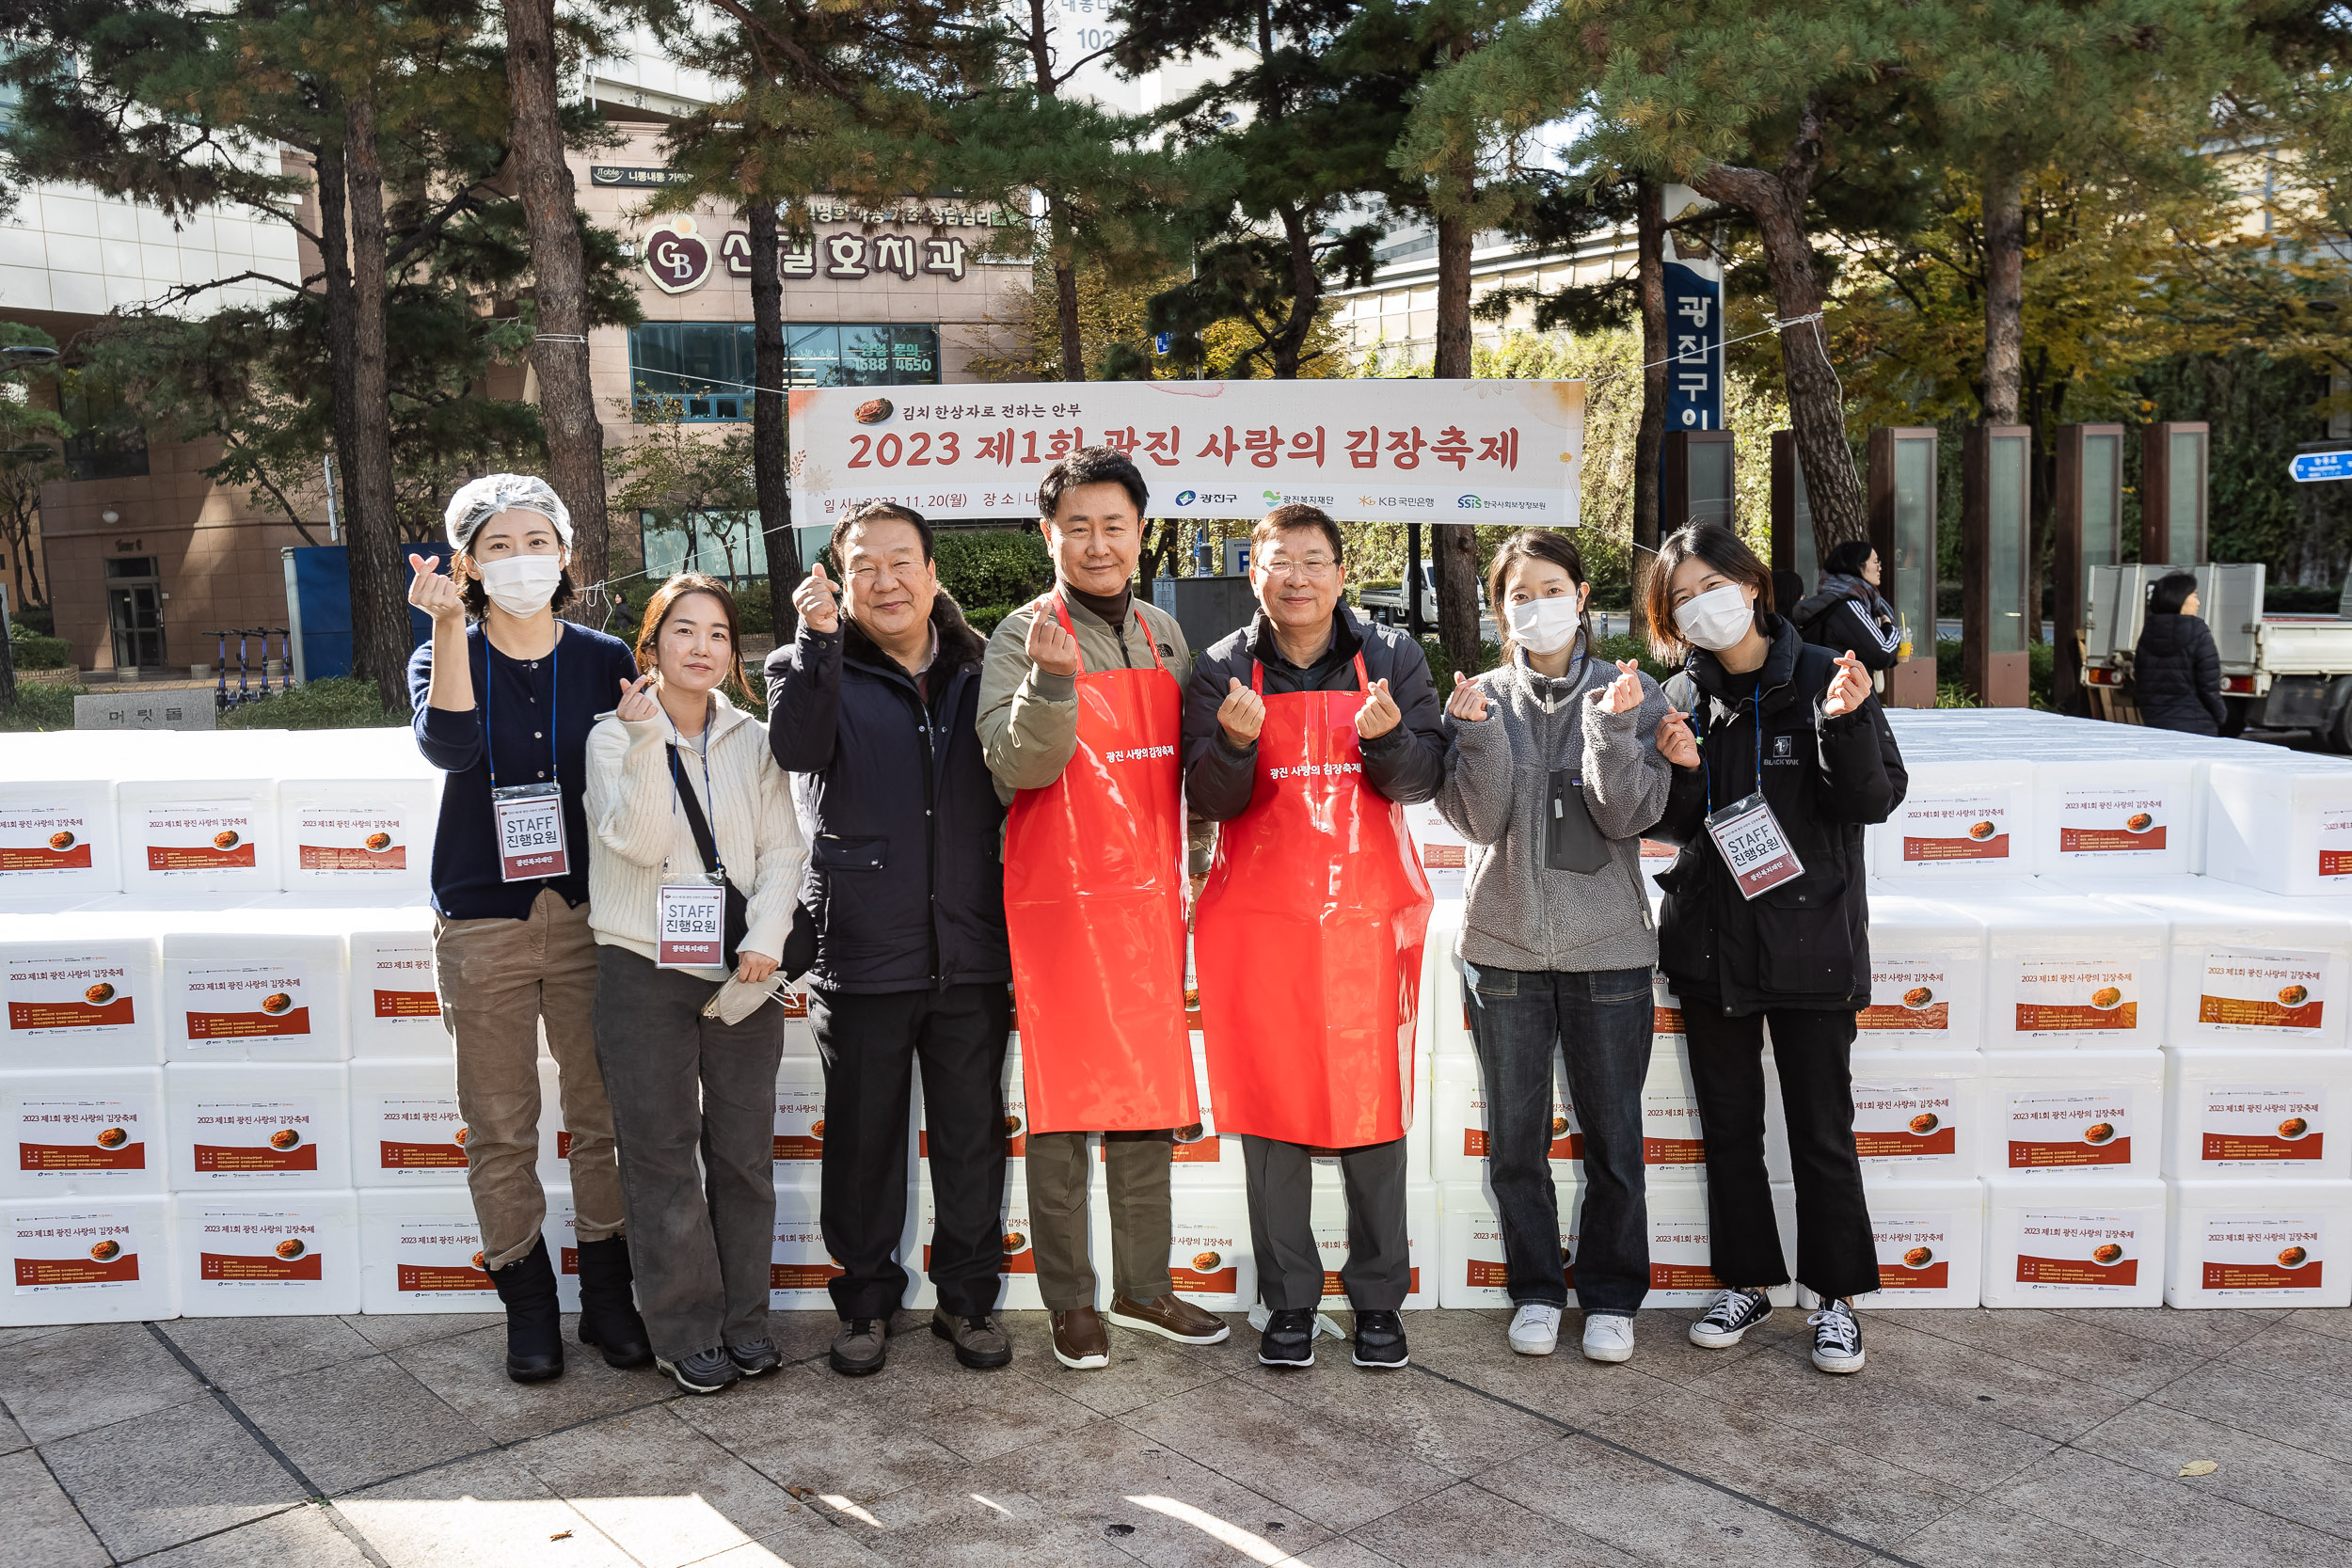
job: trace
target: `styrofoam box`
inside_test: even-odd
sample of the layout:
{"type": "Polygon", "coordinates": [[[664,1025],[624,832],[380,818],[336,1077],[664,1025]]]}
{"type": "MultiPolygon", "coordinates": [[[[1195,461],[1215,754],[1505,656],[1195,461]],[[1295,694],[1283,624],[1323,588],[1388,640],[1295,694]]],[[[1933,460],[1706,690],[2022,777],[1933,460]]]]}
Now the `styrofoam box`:
{"type": "MultiPolygon", "coordinates": [[[[827,1284],[845,1273],[830,1255],[821,1236],[818,1191],[795,1185],[778,1185],[771,1253],[770,1305],[773,1310],[832,1310],[834,1306],[827,1284]]],[[[901,1243],[901,1257],[908,1256],[910,1243],[901,1243]]]]}
{"type": "Polygon", "coordinates": [[[2164,1042],[2168,928],[2162,920],[2124,906],[2072,893],[2053,894],[2004,888],[1996,894],[1978,891],[1951,902],[1987,926],[1987,972],[1984,1048],[1990,1052],[2154,1047],[2164,1042]]]}
{"type": "MultiPolygon", "coordinates": [[[[60,908],[67,901],[121,890],[120,829],[113,782],[104,778],[38,779],[18,771],[12,756],[10,779],[0,783],[0,907],[60,908]]],[[[11,737],[12,752],[21,737],[11,737]]]]}
{"type": "Polygon", "coordinates": [[[1408,829],[1416,844],[1432,894],[1440,901],[1463,899],[1469,845],[1445,818],[1434,800],[1404,807],[1408,829]]]}
{"type": "MultiPolygon", "coordinates": [[[[1704,1174],[1706,1151],[1695,1090],[1692,1082],[1687,1045],[1678,1042],[1661,1048],[1654,1042],[1649,1069],[1642,1089],[1642,1131],[1644,1172],[1651,1183],[1694,1180],[1704,1174]]],[[[1768,1065],[1765,1069],[1767,1128],[1777,1122],[1777,1075],[1768,1065]]]]}
{"type": "MultiPolygon", "coordinates": [[[[1406,1203],[1410,1273],[1409,1291],[1401,1307],[1412,1310],[1438,1307],[1436,1253],[1438,1197],[1435,1183],[1408,1180],[1406,1203]]],[[[1323,1302],[1327,1306],[1343,1307],[1348,1305],[1340,1273],[1348,1257],[1347,1207],[1343,1192],[1320,1186],[1312,1194],[1310,1221],[1324,1268],[1323,1302]]]]}
{"type": "Polygon", "coordinates": [[[804,982],[779,990],[776,1003],[785,1017],[784,1053],[789,1057],[818,1058],[819,1054],[809,1015],[808,993],[804,982]]]}
{"type": "Polygon", "coordinates": [[[6,1028],[0,1032],[0,1070],[160,1065],[164,1058],[164,1018],[167,1012],[156,918],[136,915],[119,918],[75,913],[35,916],[0,914],[0,1000],[6,1000],[6,1028]]]}
{"type": "Polygon", "coordinates": [[[464,1186],[467,1182],[466,1128],[458,1104],[454,1060],[447,1056],[408,1059],[371,1059],[354,1062],[348,1069],[353,1179],[358,1187],[464,1186]]]}
{"type": "Polygon", "coordinates": [[[2036,815],[2033,766],[2024,760],[1907,760],[1910,781],[1904,799],[1876,835],[1877,856],[1870,865],[1875,874],[1914,892],[1929,886],[2031,873],[2036,815]]]}
{"type": "MultiPolygon", "coordinates": [[[[1484,1080],[1477,1064],[1449,1060],[1438,1064],[1428,1107],[1432,1134],[1432,1162],[1425,1176],[1440,1182],[1481,1182],[1487,1169],[1489,1123],[1484,1080]]],[[[1552,1136],[1549,1152],[1556,1179],[1568,1180],[1581,1169],[1582,1134],[1568,1099],[1555,1072],[1551,1121],[1552,1136]]],[[[1424,1172],[1415,1171],[1412,1179],[1422,1179],[1424,1172]]]]}
{"type": "Polygon", "coordinates": [[[375,778],[341,774],[330,777],[282,778],[277,786],[278,854],[281,882],[288,892],[366,892],[392,904],[428,890],[441,789],[437,776],[375,778]]]}
{"type": "Polygon", "coordinates": [[[1419,1054],[1434,1059],[1454,1058],[1475,1061],[1475,1050],[1470,1030],[1467,997],[1457,950],[1459,925],[1441,933],[1434,917],[1425,948],[1424,970],[1417,1025],[1419,1054]]]}
{"type": "Polygon", "coordinates": [[[160,1194],[167,1190],[166,1148],[162,1069],[148,1067],[0,1073],[0,1123],[8,1140],[0,1148],[0,1194],[28,1196],[82,1196],[104,1194],[160,1194]]]}
{"type": "Polygon", "coordinates": [[[2201,765],[2206,802],[2206,875],[2287,895],[2352,892],[2352,767],[2339,760],[2282,752],[2282,759],[2217,761],[2201,765]]]}
{"type": "Polygon", "coordinates": [[[1866,1167],[1866,1195],[1883,1288],[1857,1299],[1866,1307],[1971,1307],[1979,1305],[1982,1284],[1984,1195],[1982,1184],[1972,1179],[1880,1180],[1866,1167]]]}
{"type": "Polygon", "coordinates": [[[1982,918],[1948,902],[1872,889],[1868,898],[1869,951],[1872,970],[1870,1005],[1856,1015],[1857,1049],[1977,1050],[1984,1044],[1987,931],[1982,918]]]}
{"type": "Polygon", "coordinates": [[[271,1190],[338,1190],[351,1187],[349,1069],[342,1064],[275,1064],[265,1068],[174,1064],[163,1069],[169,1182],[172,1191],[271,1190]]]}
{"type": "Polygon", "coordinates": [[[2154,873],[2186,874],[2193,870],[2193,817],[2192,764],[2185,758],[2111,754],[2079,761],[2038,759],[2033,764],[2036,817],[2033,871],[2049,876],[2140,876],[2154,873]]]}
{"type": "Polygon", "coordinates": [[[485,1265],[480,1231],[469,1195],[464,1189],[364,1190],[358,1195],[363,1313],[499,1312],[501,1307],[485,1265]]]}
{"type": "MultiPolygon", "coordinates": [[[[777,1081],[773,1138],[774,1180],[778,1185],[799,1184],[815,1190],[818,1185],[826,1107],[824,1078],[820,1061],[788,1056],[781,1060],[777,1081]]],[[[552,1070],[543,1070],[543,1075],[552,1082],[552,1070]]],[[[920,1102],[918,1069],[918,1089],[912,1097],[920,1102]]]]}
{"type": "Polygon", "coordinates": [[[1979,1053],[1969,1052],[1855,1052],[1851,1058],[1855,1145],[1867,1180],[1882,1182],[1965,1180],[1979,1174],[1984,1138],[1985,1061],[1979,1053]]]}
{"type": "MultiPolygon", "coordinates": [[[[1239,1138],[1219,1134],[1208,1078],[1205,1049],[1201,1035],[1197,1032],[1191,1037],[1197,1099],[1202,1119],[1194,1127],[1178,1129],[1171,1157],[1171,1181],[1173,1185],[1205,1187],[1220,1191],[1244,1183],[1244,1155],[1239,1138]]],[[[1432,1120],[1425,1093],[1417,1096],[1415,1125],[1408,1130],[1408,1144],[1424,1156],[1421,1168],[1424,1170],[1432,1120]]],[[[1422,1069],[1419,1083],[1425,1083],[1426,1061],[1416,1064],[1422,1069]]]]}
{"type": "Polygon", "coordinates": [[[2167,1237],[2167,1189],[2161,1180],[2121,1177],[1988,1180],[1982,1302],[1987,1307],[2153,1307],[2162,1300],[2167,1237]]]}
{"type": "Polygon", "coordinates": [[[2352,1051],[2167,1047],[2167,1123],[2161,1169],[2167,1177],[2201,1180],[2339,1180],[2352,1177],[2352,1051]]]}
{"type": "MultiPolygon", "coordinates": [[[[1237,1185],[1189,1187],[1174,1195],[1169,1257],[1171,1290],[1204,1309],[1216,1312],[1244,1312],[1260,1298],[1246,1191],[1237,1185]]],[[[1108,1232],[1107,1207],[1089,1222],[1098,1232],[1108,1232]]],[[[1107,1278],[1098,1288],[1098,1293],[1108,1289],[1107,1278]]]]}
{"type": "Polygon", "coordinates": [[[2260,1182],[2181,1180],[2168,1182],[2171,1202],[2164,1303],[2176,1307],[2352,1307],[2352,1180],[2309,1180],[2260,1182]]]}
{"type": "MultiPolygon", "coordinates": [[[[1644,1305],[1648,1307],[1706,1306],[1724,1287],[1711,1269],[1711,1230],[1704,1182],[1651,1186],[1646,1194],[1649,1234],[1650,1289],[1644,1305]]],[[[1784,1254],[1792,1260],[1796,1245],[1793,1187],[1775,1183],[1772,1196],[1784,1254]]],[[[1797,1299],[1793,1284],[1770,1287],[1767,1297],[1776,1306],[1789,1306],[1797,1299]]]]}
{"type": "Polygon", "coordinates": [[[173,1198],[174,1260],[181,1314],[189,1317],[347,1314],[361,1309],[358,1198],[352,1192],[180,1194],[173,1198]]]}
{"type": "Polygon", "coordinates": [[[339,1062],[348,1057],[347,940],[343,924],[319,911],[247,908],[230,918],[180,917],[167,923],[161,942],[165,1000],[164,1039],[167,1058],[174,1062],[339,1062]]]}
{"type": "Polygon", "coordinates": [[[80,1198],[0,1200],[0,1220],[11,1241],[11,1289],[0,1301],[0,1326],[161,1320],[178,1316],[167,1198],[158,1196],[103,1196],[80,1198]]]}
{"type": "MultiPolygon", "coordinates": [[[[1488,1185],[1456,1180],[1438,1184],[1438,1241],[1435,1246],[1438,1306],[1448,1309],[1506,1307],[1514,1305],[1508,1287],[1507,1259],[1498,1213],[1488,1185]]],[[[1584,1184],[1564,1177],[1554,1182],[1568,1305],[1576,1305],[1572,1262],[1580,1248],[1579,1227],[1584,1184]]]]}
{"type": "Polygon", "coordinates": [[[1987,1057],[1979,1169],[1987,1176],[2027,1182],[2155,1177],[2160,1169],[2166,1063],[2161,1051],[2007,1052],[1987,1057]]]}
{"type": "Polygon", "coordinates": [[[2352,923],[2335,898],[2290,898],[2196,876],[2083,883],[2105,901],[2122,904],[2163,919],[2169,928],[2167,1044],[2296,1044],[2324,1049],[2343,1046],[2352,987],[2352,923]]]}
{"type": "Polygon", "coordinates": [[[579,1311],[580,1292],[577,1211],[572,1190],[567,1186],[545,1188],[546,1210],[543,1234],[557,1278],[559,1307],[565,1312],[579,1311]]]}
{"type": "MultiPolygon", "coordinates": [[[[1653,972],[1653,1019],[1652,1029],[1654,1045],[1671,1042],[1679,1045],[1685,1038],[1683,1006],[1662,973],[1653,972]]],[[[1653,926],[1656,922],[1656,911],[1653,908],[1653,926]]]]}
{"type": "Polygon", "coordinates": [[[160,893],[254,894],[274,891],[281,886],[274,782],[265,778],[211,779],[186,778],[162,781],[126,779],[116,788],[124,893],[135,898],[160,893]]]}
{"type": "Polygon", "coordinates": [[[348,939],[351,1050],[354,1059],[380,1057],[410,1059],[429,1055],[454,1056],[455,1044],[439,1009],[435,963],[435,915],[422,907],[385,911],[380,920],[358,913],[352,917],[348,939]]]}

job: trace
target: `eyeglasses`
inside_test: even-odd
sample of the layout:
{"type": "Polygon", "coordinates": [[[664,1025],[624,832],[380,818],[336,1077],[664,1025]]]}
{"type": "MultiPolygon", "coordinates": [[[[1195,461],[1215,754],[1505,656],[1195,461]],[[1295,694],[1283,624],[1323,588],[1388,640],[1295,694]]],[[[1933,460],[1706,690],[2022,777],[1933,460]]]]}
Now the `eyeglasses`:
{"type": "Polygon", "coordinates": [[[1272,557],[1263,562],[1263,567],[1270,576],[1286,576],[1295,572],[1312,579],[1327,578],[1338,568],[1340,562],[1329,557],[1315,554],[1301,559],[1272,557]]]}

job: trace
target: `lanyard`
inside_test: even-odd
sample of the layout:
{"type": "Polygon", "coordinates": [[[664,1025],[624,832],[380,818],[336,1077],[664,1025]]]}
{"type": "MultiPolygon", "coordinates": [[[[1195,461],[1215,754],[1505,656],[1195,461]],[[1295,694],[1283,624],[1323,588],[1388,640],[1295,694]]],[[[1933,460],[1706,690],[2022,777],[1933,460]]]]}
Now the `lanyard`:
{"type": "MultiPolygon", "coordinates": [[[[1762,782],[1761,767],[1762,761],[1761,746],[1760,698],[1761,684],[1759,676],[1757,688],[1752,698],[1752,717],[1756,733],[1756,766],[1753,789],[1760,794],[1762,782]]],[[[1711,768],[1708,762],[1708,749],[1702,745],[1702,763],[1706,784],[1708,814],[1713,812],[1711,778],[1711,768]]]]}
{"type": "MultiPolygon", "coordinates": [[[[550,654],[550,700],[548,728],[551,781],[560,791],[560,753],[557,745],[559,718],[561,626],[550,654]]],[[[495,667],[488,656],[495,653],[485,630],[485,664],[483,699],[485,758],[492,790],[497,791],[495,754],[495,729],[491,717],[491,694],[495,685],[495,667]]]]}

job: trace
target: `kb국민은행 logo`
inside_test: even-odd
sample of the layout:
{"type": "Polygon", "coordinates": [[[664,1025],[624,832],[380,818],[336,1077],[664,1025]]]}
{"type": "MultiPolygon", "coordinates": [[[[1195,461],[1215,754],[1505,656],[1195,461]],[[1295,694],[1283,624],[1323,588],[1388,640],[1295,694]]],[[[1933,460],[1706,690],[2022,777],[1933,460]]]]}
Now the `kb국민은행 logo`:
{"type": "Polygon", "coordinates": [[[644,271],[657,287],[671,294],[680,293],[699,286],[708,277],[713,261],[710,244],[699,234],[695,219],[690,216],[678,216],[664,221],[647,233],[644,244],[644,271]]]}

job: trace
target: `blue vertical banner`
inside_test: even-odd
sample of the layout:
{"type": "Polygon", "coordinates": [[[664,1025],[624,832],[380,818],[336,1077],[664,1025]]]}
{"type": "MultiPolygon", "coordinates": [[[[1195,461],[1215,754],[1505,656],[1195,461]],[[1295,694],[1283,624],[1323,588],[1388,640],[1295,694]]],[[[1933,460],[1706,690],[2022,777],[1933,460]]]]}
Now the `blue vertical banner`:
{"type": "Polygon", "coordinates": [[[1666,426],[1667,430],[1717,430],[1724,427],[1724,364],[1723,290],[1719,262],[1683,261],[1669,258],[1663,266],[1669,360],[1667,382],[1666,426]]]}

